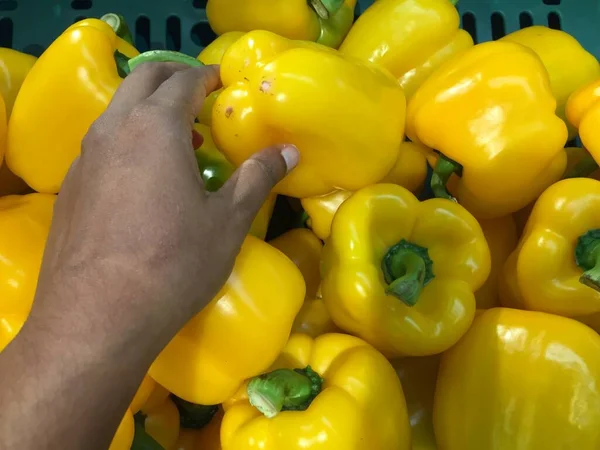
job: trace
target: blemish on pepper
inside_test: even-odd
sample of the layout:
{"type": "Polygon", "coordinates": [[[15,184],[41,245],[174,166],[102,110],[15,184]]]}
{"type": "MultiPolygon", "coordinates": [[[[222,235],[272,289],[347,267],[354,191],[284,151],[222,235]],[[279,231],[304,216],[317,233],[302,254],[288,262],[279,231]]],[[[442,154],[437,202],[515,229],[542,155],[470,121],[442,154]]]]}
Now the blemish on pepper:
{"type": "Polygon", "coordinates": [[[271,86],[271,82],[267,81],[262,81],[264,82],[261,82],[259,90],[264,93],[268,92],[270,90],[271,86]]]}
{"type": "Polygon", "coordinates": [[[233,107],[230,106],[226,108],[225,113],[225,117],[228,118],[233,114],[233,107]]]}

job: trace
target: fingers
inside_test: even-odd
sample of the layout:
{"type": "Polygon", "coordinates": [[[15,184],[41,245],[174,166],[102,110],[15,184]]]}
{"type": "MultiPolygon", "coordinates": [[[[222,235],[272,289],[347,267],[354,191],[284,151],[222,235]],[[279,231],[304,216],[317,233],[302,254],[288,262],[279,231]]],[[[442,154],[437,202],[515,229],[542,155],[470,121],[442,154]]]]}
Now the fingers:
{"type": "Polygon", "coordinates": [[[175,73],[160,86],[149,98],[150,101],[163,105],[169,108],[184,108],[184,113],[194,118],[198,115],[207,95],[215,90],[220,86],[219,69],[217,65],[191,68],[175,73]]]}
{"type": "Polygon", "coordinates": [[[294,168],[299,162],[299,153],[296,147],[290,145],[272,147],[257,153],[243,163],[236,171],[219,192],[220,196],[225,197],[242,224],[249,229],[254,218],[276,184],[284,178],[286,174],[294,168]]]}
{"type": "Polygon", "coordinates": [[[131,110],[137,104],[144,101],[156,91],[156,89],[177,72],[186,70],[188,66],[176,63],[146,63],[140,65],[125,78],[113,98],[109,106],[108,110],[123,112],[131,110]]]}

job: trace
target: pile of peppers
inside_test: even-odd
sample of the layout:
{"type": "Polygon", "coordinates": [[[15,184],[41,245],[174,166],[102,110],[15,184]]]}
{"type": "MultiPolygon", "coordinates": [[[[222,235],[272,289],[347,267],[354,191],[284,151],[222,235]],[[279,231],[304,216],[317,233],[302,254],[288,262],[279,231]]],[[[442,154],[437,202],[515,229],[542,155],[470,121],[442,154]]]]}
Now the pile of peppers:
{"type": "Polygon", "coordinates": [[[194,66],[220,64],[222,88],[208,96],[193,128],[198,170],[207,190],[217,192],[243,161],[265,147],[284,142],[298,147],[301,162],[274,190],[256,217],[229,279],[208,306],[184,326],[154,361],[117,429],[109,450],[517,450],[600,449],[600,63],[568,33],[540,26],[527,27],[492,42],[474,43],[451,0],[377,0],[356,18],[357,0],[208,0],[206,14],[217,38],[197,56],[164,51],[137,52],[124,18],[114,13],[70,25],[38,58],[0,47],[0,251],[0,352],[14,339],[29,316],[57,193],[91,123],[102,114],[125,76],[147,61],[174,61],[194,66]]]}

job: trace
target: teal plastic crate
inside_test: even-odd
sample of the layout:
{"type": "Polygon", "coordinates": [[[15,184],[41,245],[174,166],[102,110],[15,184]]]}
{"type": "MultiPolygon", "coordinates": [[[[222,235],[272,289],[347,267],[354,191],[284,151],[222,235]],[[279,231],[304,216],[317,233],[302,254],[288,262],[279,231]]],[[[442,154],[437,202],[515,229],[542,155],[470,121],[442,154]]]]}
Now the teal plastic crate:
{"type": "MultiPolygon", "coordinates": [[[[182,51],[194,56],[215,37],[207,22],[205,10],[206,0],[161,0],[157,1],[143,0],[0,0],[0,47],[11,47],[37,56],[68,26],[84,17],[99,17],[108,12],[117,12],[123,14],[134,32],[136,45],[142,51],[152,48],[163,48],[182,51]]],[[[536,24],[564,30],[575,36],[587,50],[600,57],[600,0],[459,0],[459,10],[463,27],[472,34],[477,43],[498,38],[515,30],[536,24]]],[[[360,0],[355,14],[359,15],[373,0],[360,0]]]]}

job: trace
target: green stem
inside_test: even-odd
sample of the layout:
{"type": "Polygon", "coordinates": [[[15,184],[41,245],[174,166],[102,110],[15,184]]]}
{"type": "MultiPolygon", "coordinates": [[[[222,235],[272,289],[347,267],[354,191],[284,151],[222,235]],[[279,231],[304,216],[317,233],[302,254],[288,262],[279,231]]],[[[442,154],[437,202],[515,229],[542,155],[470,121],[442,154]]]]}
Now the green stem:
{"type": "Polygon", "coordinates": [[[180,427],[186,429],[200,429],[207,425],[211,421],[218,410],[218,405],[199,405],[184,400],[171,394],[171,398],[175,404],[180,414],[180,427]]]}
{"type": "Polygon", "coordinates": [[[579,238],[575,251],[575,257],[577,265],[585,272],[580,277],[579,281],[583,284],[600,292],[600,229],[594,229],[588,231],[579,238]]]}
{"type": "Polygon", "coordinates": [[[130,72],[129,66],[129,62],[130,58],[116,50],[115,49],[114,56],[118,74],[121,78],[125,78],[130,72]]]}
{"type": "Polygon", "coordinates": [[[116,35],[130,44],[134,46],[133,36],[123,16],[113,13],[108,13],[101,17],[100,21],[101,20],[107,23],[115,31],[116,35]]]}
{"type": "Polygon", "coordinates": [[[301,411],[306,410],[321,391],[323,381],[321,377],[308,366],[304,369],[280,369],[254,378],[248,383],[247,390],[250,403],[263,414],[269,418],[275,417],[280,411],[301,411]]]}
{"type": "Polygon", "coordinates": [[[570,170],[565,174],[564,179],[573,178],[586,177],[590,175],[597,170],[598,170],[599,166],[591,155],[587,154],[570,170]]]}
{"type": "Polygon", "coordinates": [[[459,0],[449,0],[450,2],[451,3],[455,6],[458,4],[459,0]]]}
{"type": "Polygon", "coordinates": [[[326,20],[332,15],[336,13],[344,4],[344,0],[309,0],[310,4],[317,14],[321,19],[326,20]]]}
{"type": "Polygon", "coordinates": [[[436,198],[444,198],[455,201],[457,200],[448,192],[446,185],[451,176],[456,173],[460,176],[462,172],[462,166],[441,154],[440,154],[435,168],[432,175],[431,182],[431,188],[436,198]]]}
{"type": "Polygon", "coordinates": [[[152,50],[143,53],[132,58],[128,61],[129,71],[133,71],[138,65],[149,62],[171,62],[183,64],[193,67],[198,67],[203,66],[203,63],[192,57],[179,52],[164,50],[152,50]]]}
{"type": "Polygon", "coordinates": [[[389,249],[382,261],[382,268],[385,280],[388,285],[386,292],[389,295],[393,295],[410,307],[416,305],[423,289],[434,277],[432,267],[433,263],[428,254],[427,249],[403,240],[389,249]]]}

